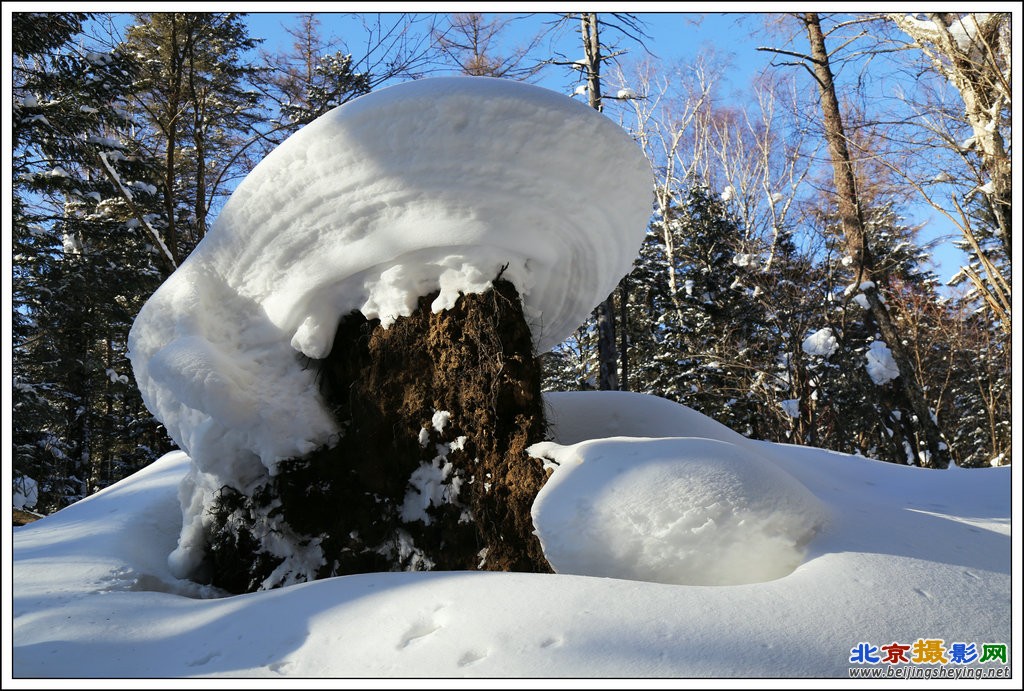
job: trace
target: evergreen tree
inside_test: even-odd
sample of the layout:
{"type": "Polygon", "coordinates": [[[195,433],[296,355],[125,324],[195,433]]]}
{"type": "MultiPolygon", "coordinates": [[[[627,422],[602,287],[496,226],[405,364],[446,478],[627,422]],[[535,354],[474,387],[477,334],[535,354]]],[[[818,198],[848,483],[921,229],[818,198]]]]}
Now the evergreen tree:
{"type": "Polygon", "coordinates": [[[653,393],[689,406],[744,433],[757,435],[762,433],[758,403],[753,392],[763,348],[760,341],[766,337],[765,316],[755,297],[760,294],[757,285],[758,253],[742,251],[745,236],[737,220],[729,214],[721,199],[702,186],[694,186],[687,191],[684,206],[671,208],[668,219],[660,219],[645,240],[637,265],[627,281],[631,298],[627,328],[633,365],[634,390],[653,393]],[[662,222],[667,224],[675,239],[674,268],[678,294],[671,295],[666,270],[662,222]]]}
{"type": "MultiPolygon", "coordinates": [[[[888,304],[891,299],[906,300],[915,295],[929,302],[935,301],[936,277],[923,267],[924,256],[914,240],[915,229],[906,225],[894,203],[876,198],[875,205],[863,211],[864,227],[873,250],[875,271],[870,285],[856,283],[856,277],[834,216],[828,216],[826,265],[834,283],[829,302],[804,337],[828,327],[836,340],[835,349],[827,355],[812,345],[807,347],[815,394],[813,414],[818,422],[820,445],[849,453],[857,453],[881,460],[912,465],[930,465],[930,461],[920,455],[923,443],[913,407],[899,378],[912,376],[927,397],[929,390],[929,366],[924,363],[920,351],[912,369],[896,368],[864,294],[866,290],[876,291],[888,304]]],[[[903,347],[912,354],[917,333],[900,312],[891,306],[893,324],[905,335],[903,347]]],[[[928,403],[934,407],[936,402],[929,397],[928,403]]]]}
{"type": "Polygon", "coordinates": [[[598,361],[596,321],[592,313],[573,335],[547,353],[541,354],[540,359],[543,370],[542,386],[545,391],[563,391],[592,390],[597,388],[599,366],[598,361]]]}
{"type": "Polygon", "coordinates": [[[981,467],[1010,464],[1012,445],[1012,415],[1011,356],[1005,336],[992,321],[989,314],[959,309],[953,311],[953,318],[944,323],[946,336],[953,330],[957,338],[952,338],[947,367],[951,375],[949,388],[944,400],[947,437],[957,464],[964,467],[981,467]],[[949,329],[951,323],[958,329],[949,329]]]}
{"type": "Polygon", "coordinates": [[[358,70],[351,54],[338,49],[338,43],[323,37],[320,30],[320,21],[315,14],[302,14],[299,19],[299,26],[285,30],[295,39],[289,50],[279,54],[264,54],[263,59],[266,66],[266,76],[256,86],[270,102],[272,130],[266,134],[271,141],[278,142],[330,110],[371,91],[371,76],[358,70]]]}
{"type": "Polygon", "coordinates": [[[134,88],[137,110],[147,118],[147,146],[152,155],[162,161],[162,188],[166,220],[165,241],[177,265],[206,234],[212,216],[231,189],[256,163],[248,146],[263,124],[258,95],[252,85],[261,72],[247,61],[247,56],[260,42],[250,37],[242,16],[236,13],[174,13],[135,14],[135,24],[127,29],[126,50],[138,59],[142,72],[134,88]]]}
{"type": "Polygon", "coordinates": [[[777,228],[768,251],[772,261],[747,278],[753,285],[752,299],[756,301],[764,320],[757,348],[757,359],[750,392],[760,403],[761,412],[757,419],[760,438],[781,442],[818,446],[822,437],[816,410],[817,393],[811,368],[812,362],[803,347],[803,339],[809,328],[820,320],[824,298],[831,298],[828,276],[811,252],[798,250],[792,232],[785,228],[777,228]]]}
{"type": "Polygon", "coordinates": [[[150,462],[155,457],[135,444],[139,436],[158,446],[162,442],[130,381],[130,368],[125,355],[126,334],[143,295],[148,295],[158,283],[160,255],[145,227],[153,227],[156,195],[151,162],[129,136],[133,127],[124,105],[137,69],[129,54],[88,49],[82,32],[89,15],[20,13],[13,16],[15,65],[13,84],[14,179],[12,236],[15,262],[12,285],[14,313],[13,410],[14,474],[37,478],[40,488],[39,510],[56,510],[150,462]],[[135,430],[135,437],[123,435],[125,429],[135,430]]]}

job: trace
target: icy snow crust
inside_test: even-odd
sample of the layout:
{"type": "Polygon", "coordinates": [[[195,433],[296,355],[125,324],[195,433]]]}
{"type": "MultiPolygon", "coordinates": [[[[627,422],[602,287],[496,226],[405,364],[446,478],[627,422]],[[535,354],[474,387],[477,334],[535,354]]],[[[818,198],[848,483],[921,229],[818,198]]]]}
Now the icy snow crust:
{"type": "Polygon", "coordinates": [[[547,89],[503,80],[476,77],[429,79],[405,83],[358,98],[310,123],[266,157],[237,188],[206,238],[142,308],[129,337],[130,357],[144,402],[195,464],[181,491],[186,523],[178,556],[183,574],[194,564],[204,511],[216,489],[229,483],[245,493],[274,472],[277,461],[303,455],[331,441],[337,427],[324,406],[307,359],[327,356],[340,318],[356,310],[386,326],[415,309],[419,297],[439,289],[433,311],[451,307],[461,293],[483,292],[499,274],[519,289],[538,351],[548,350],[569,335],[632,267],[650,215],[652,172],[642,152],[620,127],[590,108],[547,89]]]}

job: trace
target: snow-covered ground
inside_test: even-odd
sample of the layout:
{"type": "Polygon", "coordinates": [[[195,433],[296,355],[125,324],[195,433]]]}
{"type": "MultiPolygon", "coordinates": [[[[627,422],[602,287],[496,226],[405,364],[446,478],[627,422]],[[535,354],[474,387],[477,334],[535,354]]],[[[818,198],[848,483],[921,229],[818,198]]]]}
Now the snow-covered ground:
{"type": "MultiPolygon", "coordinates": [[[[241,184],[200,246],[147,303],[131,331],[131,357],[143,399],[182,449],[102,492],[13,533],[13,655],[2,660],[17,678],[343,677],[724,678],[843,678],[854,671],[946,677],[1007,668],[1022,618],[1011,619],[1011,468],[931,471],[813,449],[751,441],[694,411],[655,397],[616,391],[546,394],[553,438],[530,448],[553,472],[533,505],[533,525],[556,574],[473,572],[374,573],[333,578],[232,597],[186,579],[203,551],[203,518],[213,493],[225,483],[246,492],[269,476],[277,462],[330,442],[336,427],[301,356],[322,357],[341,316],[356,309],[383,322],[412,310],[419,296],[440,289],[436,310],[447,308],[460,292],[481,292],[500,272],[520,289],[539,352],[564,339],[626,273],[643,237],[650,213],[651,169],[634,143],[609,119],[569,99],[533,86],[478,77],[416,81],[364,96],[310,124],[275,151],[241,184]]],[[[826,355],[835,342],[824,329],[805,340],[804,350],[826,355]]]]}
{"type": "MultiPolygon", "coordinates": [[[[537,450],[561,461],[536,505],[535,523],[558,574],[416,572],[355,575],[223,598],[171,575],[166,557],[174,549],[182,519],[177,489],[190,464],[185,454],[175,451],[133,477],[13,533],[13,673],[18,677],[591,677],[834,677],[846,679],[850,668],[939,675],[1004,665],[977,662],[986,646],[1004,645],[1011,661],[1010,467],[938,471],[901,466],[810,448],[750,441],[690,409],[656,398],[616,391],[548,394],[555,439],[537,450]],[[946,663],[850,663],[862,644],[881,661],[899,643],[908,660],[922,659],[939,644],[946,663]],[[977,651],[975,663],[957,664],[953,650],[977,651]]],[[[1020,641],[1020,608],[1013,623],[1020,641]]]]}

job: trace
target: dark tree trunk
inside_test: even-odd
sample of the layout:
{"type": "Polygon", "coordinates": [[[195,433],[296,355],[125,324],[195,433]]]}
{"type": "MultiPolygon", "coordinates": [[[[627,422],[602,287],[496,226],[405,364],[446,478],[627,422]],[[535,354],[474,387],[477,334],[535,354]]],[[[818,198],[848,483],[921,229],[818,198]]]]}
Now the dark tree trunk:
{"type": "MultiPolygon", "coordinates": [[[[614,294],[610,294],[594,311],[598,334],[598,390],[617,390],[619,386],[617,370],[615,307],[614,294]]],[[[581,34],[583,38],[586,66],[588,103],[594,110],[603,111],[601,84],[601,65],[603,58],[601,47],[597,13],[581,13],[581,34]]]]}
{"type": "MultiPolygon", "coordinates": [[[[856,283],[873,281],[874,262],[860,206],[852,160],[848,148],[824,37],[817,13],[806,13],[803,18],[808,34],[814,71],[821,98],[826,137],[833,166],[838,206],[847,252],[852,259],[856,283]]],[[[927,460],[920,461],[922,466],[946,468],[950,459],[916,376],[912,363],[903,346],[903,341],[876,289],[871,286],[863,290],[870,307],[870,312],[900,371],[899,382],[914,412],[919,435],[918,450],[927,452],[927,460]]]]}
{"type": "Polygon", "coordinates": [[[629,288],[627,275],[621,279],[618,288],[619,316],[619,363],[621,375],[618,380],[618,389],[626,391],[630,390],[629,335],[629,288]]]}
{"type": "Polygon", "coordinates": [[[618,360],[616,351],[615,324],[615,306],[613,293],[595,309],[598,334],[599,368],[598,389],[603,390],[615,390],[619,388],[617,369],[618,360]]]}
{"type": "Polygon", "coordinates": [[[540,389],[540,369],[516,289],[501,279],[486,293],[463,296],[452,309],[433,315],[428,307],[436,294],[421,298],[418,311],[385,329],[356,313],[341,321],[330,356],[319,362],[321,387],[343,431],[337,445],[289,462],[254,498],[222,491],[221,509],[214,513],[225,517],[211,537],[210,553],[214,584],[234,592],[256,590],[280,562],[254,542],[246,531],[233,528],[241,509],[280,500],[280,514],[295,533],[319,539],[325,562],[315,577],[392,570],[481,570],[551,572],[531,523],[531,506],[548,475],[539,460],[528,457],[526,447],[544,439],[545,427],[540,389]]]}

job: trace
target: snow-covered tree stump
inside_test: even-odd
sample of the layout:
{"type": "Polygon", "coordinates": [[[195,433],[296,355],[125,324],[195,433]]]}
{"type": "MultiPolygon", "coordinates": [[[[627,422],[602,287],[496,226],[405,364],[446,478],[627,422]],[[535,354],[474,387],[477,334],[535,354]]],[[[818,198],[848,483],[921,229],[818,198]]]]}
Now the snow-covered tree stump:
{"type": "Polygon", "coordinates": [[[531,506],[546,473],[524,450],[544,436],[536,352],[549,351],[574,331],[629,270],[646,231],[651,209],[651,167],[636,143],[609,118],[559,93],[507,80],[481,78],[419,79],[374,92],[335,109],[302,128],[266,157],[238,186],[204,239],[141,309],[129,337],[130,357],[143,400],[192,462],[181,484],[182,530],[167,562],[175,575],[239,592],[287,585],[336,574],[395,569],[486,569],[549,571],[532,523],[531,506]]]}
{"type": "Polygon", "coordinates": [[[269,528],[293,534],[301,544],[318,544],[323,561],[312,577],[390,570],[459,570],[550,571],[534,531],[530,508],[546,477],[540,461],[527,455],[526,447],[543,439],[545,427],[540,389],[540,370],[517,290],[508,281],[497,281],[491,291],[462,296],[453,308],[436,314],[429,309],[437,293],[419,299],[419,310],[386,328],[356,312],[341,322],[329,357],[310,365],[319,368],[320,385],[342,431],[337,444],[279,465],[279,473],[249,496],[225,486],[213,511],[215,518],[209,546],[209,577],[213,584],[233,592],[252,591],[285,575],[275,571],[285,559],[268,550],[269,528]]]}

